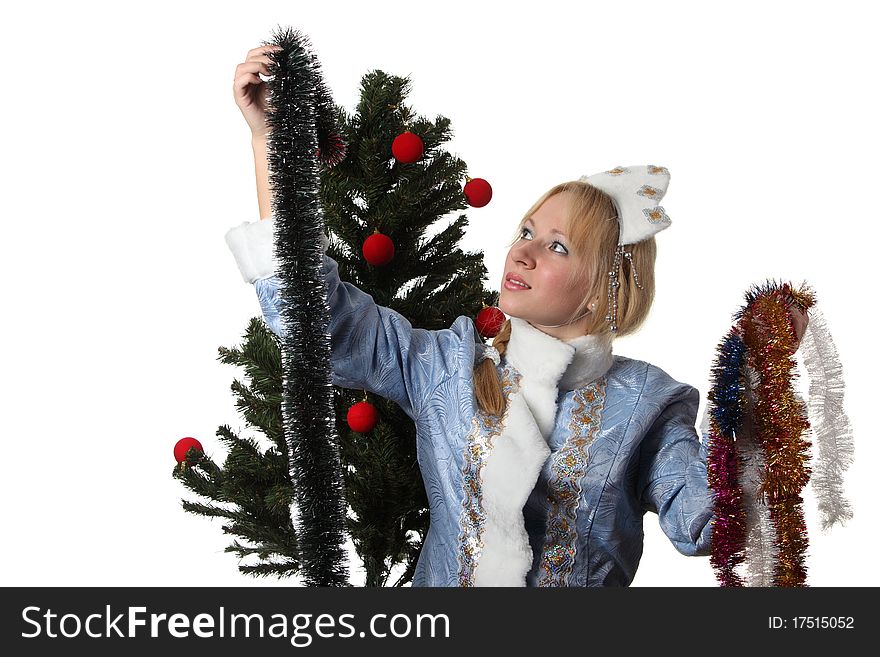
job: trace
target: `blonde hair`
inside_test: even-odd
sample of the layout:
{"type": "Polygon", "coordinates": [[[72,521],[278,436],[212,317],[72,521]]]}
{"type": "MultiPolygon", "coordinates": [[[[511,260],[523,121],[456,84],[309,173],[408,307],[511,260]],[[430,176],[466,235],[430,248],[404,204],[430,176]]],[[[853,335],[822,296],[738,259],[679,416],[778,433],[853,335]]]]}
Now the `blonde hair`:
{"type": "MultiPolygon", "coordinates": [[[[571,273],[570,282],[589,280],[580,303],[571,316],[570,321],[585,313],[593,299],[598,300],[588,320],[585,334],[605,335],[609,340],[636,332],[646,319],[653,303],[655,286],[654,268],[656,257],[656,243],[654,237],[626,247],[632,254],[632,264],[642,288],[637,287],[633,272],[626,258],[621,258],[618,295],[617,332],[612,333],[606,318],[610,311],[608,304],[609,272],[612,268],[619,237],[619,226],[614,204],[610,196],[585,181],[569,181],[555,186],[542,195],[523,216],[508,249],[520,238],[525,221],[531,217],[547,199],[557,194],[567,193],[567,231],[569,250],[580,256],[571,273]]],[[[507,407],[495,363],[488,357],[474,367],[474,388],[477,402],[482,412],[499,417],[507,407]]],[[[509,318],[491,343],[504,356],[511,331],[509,318]]]]}

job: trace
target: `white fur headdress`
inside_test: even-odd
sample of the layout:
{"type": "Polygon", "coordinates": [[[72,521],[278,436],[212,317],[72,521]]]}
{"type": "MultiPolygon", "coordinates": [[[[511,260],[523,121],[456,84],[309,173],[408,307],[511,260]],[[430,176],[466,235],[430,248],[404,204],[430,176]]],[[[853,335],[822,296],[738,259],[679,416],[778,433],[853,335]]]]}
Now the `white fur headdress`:
{"type": "Polygon", "coordinates": [[[669,170],[664,167],[652,165],[637,165],[628,167],[618,166],[613,169],[588,176],[584,176],[579,179],[590,184],[611,196],[616,206],[620,228],[619,245],[632,244],[647,239],[670,225],[671,221],[659,203],[665,194],[670,180],[669,170]]]}

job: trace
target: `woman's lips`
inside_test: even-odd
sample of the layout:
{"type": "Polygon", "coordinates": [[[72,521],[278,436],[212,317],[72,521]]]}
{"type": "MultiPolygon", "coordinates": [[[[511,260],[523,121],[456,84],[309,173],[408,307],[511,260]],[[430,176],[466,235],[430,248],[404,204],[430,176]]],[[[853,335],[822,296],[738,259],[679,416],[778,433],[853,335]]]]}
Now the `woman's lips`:
{"type": "Polygon", "coordinates": [[[526,291],[530,289],[530,288],[514,283],[507,279],[504,284],[504,288],[508,290],[517,291],[526,291]]]}

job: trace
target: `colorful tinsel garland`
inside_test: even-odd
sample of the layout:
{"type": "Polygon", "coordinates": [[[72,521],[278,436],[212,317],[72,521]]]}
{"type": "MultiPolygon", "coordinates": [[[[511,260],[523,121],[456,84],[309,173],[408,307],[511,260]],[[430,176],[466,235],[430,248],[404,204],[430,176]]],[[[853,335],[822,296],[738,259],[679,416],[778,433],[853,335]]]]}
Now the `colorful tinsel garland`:
{"type": "MultiPolygon", "coordinates": [[[[741,586],[745,583],[737,568],[747,560],[751,584],[793,587],[806,585],[805,557],[808,540],[800,493],[811,476],[808,408],[792,388],[797,376],[795,356],[799,342],[790,310],[806,313],[815,303],[814,293],[804,284],[797,290],[787,283],[767,282],[748,291],[745,305],[734,315],[735,325],[718,346],[709,398],[708,465],[709,484],[714,494],[715,513],[711,562],[721,586],[741,586]]],[[[813,419],[819,450],[816,471],[823,473],[815,485],[825,528],[853,515],[842,493],[842,473],[852,460],[852,445],[849,424],[842,409],[843,384],[840,364],[821,315],[818,328],[807,329],[805,361],[812,381],[809,415],[813,419]]]]}

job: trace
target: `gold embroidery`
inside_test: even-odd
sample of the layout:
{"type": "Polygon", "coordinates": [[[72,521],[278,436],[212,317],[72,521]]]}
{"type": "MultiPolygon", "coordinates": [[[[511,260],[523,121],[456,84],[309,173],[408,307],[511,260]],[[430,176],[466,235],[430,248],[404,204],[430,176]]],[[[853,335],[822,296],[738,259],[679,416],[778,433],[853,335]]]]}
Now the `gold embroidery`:
{"type": "Polygon", "coordinates": [[[647,219],[653,223],[662,223],[666,222],[671,223],[671,221],[661,206],[657,206],[654,208],[645,208],[643,211],[647,219]]]}
{"type": "Polygon", "coordinates": [[[483,547],[482,533],[485,522],[485,515],[482,505],[482,471],[495,440],[501,433],[505,424],[510,405],[511,397],[518,391],[521,375],[506,364],[501,374],[502,389],[507,401],[504,413],[502,417],[488,415],[479,410],[472,420],[472,425],[467,437],[464,453],[465,461],[462,468],[464,495],[462,510],[459,519],[459,551],[458,555],[459,569],[458,578],[459,586],[466,587],[473,586],[473,574],[483,547]]]}
{"type": "Polygon", "coordinates": [[[647,174],[660,175],[669,175],[668,169],[664,167],[652,165],[648,165],[647,170],[647,174]]]}
{"type": "Polygon", "coordinates": [[[602,377],[585,388],[577,390],[574,395],[574,406],[569,426],[570,434],[565,443],[551,458],[551,478],[548,484],[548,500],[550,507],[539,572],[538,586],[565,586],[574,565],[577,547],[577,512],[582,490],[582,480],[586,472],[588,461],[588,449],[599,432],[601,421],[601,414],[605,399],[605,378],[602,377]]]}

